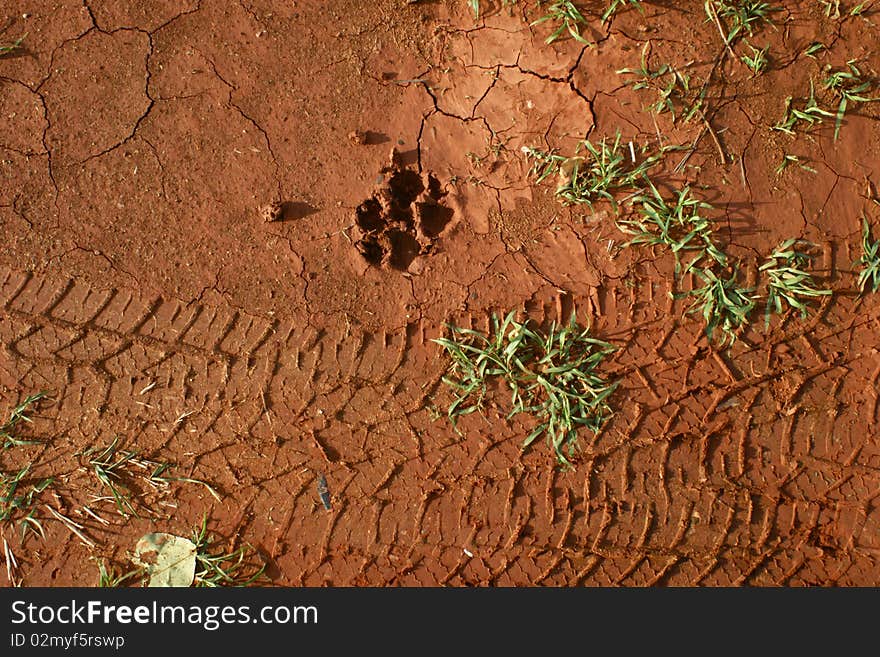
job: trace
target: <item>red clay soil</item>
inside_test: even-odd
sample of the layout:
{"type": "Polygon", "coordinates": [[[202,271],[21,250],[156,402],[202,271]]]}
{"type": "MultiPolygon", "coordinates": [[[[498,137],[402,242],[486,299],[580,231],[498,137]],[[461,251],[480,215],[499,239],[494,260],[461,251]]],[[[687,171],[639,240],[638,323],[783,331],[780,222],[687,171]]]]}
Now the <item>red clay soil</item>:
{"type": "Polygon", "coordinates": [[[228,548],[252,544],[274,585],[880,585],[880,438],[877,434],[880,296],[857,297],[851,262],[858,257],[861,213],[878,223],[875,187],[880,159],[879,102],[851,107],[836,142],[831,121],[797,138],[768,129],[781,118],[785,97],[804,98],[824,67],[856,59],[867,74],[880,72],[878,12],[835,21],[817,3],[785,1],[749,43],[770,46],[770,70],[758,77],[728,55],[701,2],[644,2],[601,25],[602,3],[586,3],[588,47],[568,37],[547,46],[550,25],[528,26],[539,14],[530,3],[486,2],[476,23],[466,2],[209,0],[12,2],[0,9],[1,42],[26,34],[22,49],[0,58],[0,409],[10,409],[28,394],[48,390],[20,434],[42,444],[7,448],[0,457],[5,473],[32,461],[32,478],[55,477],[33,506],[45,538],[7,521],[1,532],[18,564],[11,575],[25,585],[96,585],[98,559],[125,568],[136,540],[149,530],[188,535],[204,516],[228,548]],[[657,177],[666,190],[687,183],[714,207],[724,247],[754,281],[760,261],[779,241],[796,236],[817,243],[816,276],[834,290],[803,319],[791,313],[765,331],[760,313],[729,351],[710,346],[700,320],[671,298],[672,261],[658,251],[616,248],[623,240],[609,205],[562,207],[553,196],[553,180],[535,186],[522,147],[571,151],[579,140],[615,136],[639,149],[682,144],[695,150],[669,152],[657,177]],[[616,415],[596,437],[585,430],[574,469],[561,469],[543,443],[520,451],[530,420],[507,422],[500,406],[463,419],[456,435],[445,418],[444,358],[434,339],[449,321],[486,329],[490,313],[513,309],[542,324],[576,315],[618,348],[606,371],[622,383],[610,400],[616,415]],[[218,503],[202,485],[178,482],[165,489],[131,483],[140,517],[122,518],[81,452],[114,440],[150,459],[176,463],[171,475],[208,481],[223,498],[218,503]],[[632,89],[615,70],[636,65],[647,42],[652,63],[687,68],[697,89],[708,79],[705,122],[644,111],[654,92],[632,89]],[[816,173],[794,165],[775,173],[784,154],[796,155],[816,173]],[[332,509],[321,504],[316,483],[325,476],[332,509]],[[829,47],[814,59],[802,53],[815,40],[829,47]],[[48,508],[82,525],[77,537],[48,508]]]}

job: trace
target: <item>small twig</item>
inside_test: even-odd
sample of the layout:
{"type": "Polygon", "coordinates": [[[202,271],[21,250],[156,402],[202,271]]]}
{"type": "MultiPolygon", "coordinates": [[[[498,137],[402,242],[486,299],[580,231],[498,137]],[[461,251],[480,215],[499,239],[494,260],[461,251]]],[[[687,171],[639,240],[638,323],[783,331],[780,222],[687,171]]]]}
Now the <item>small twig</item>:
{"type": "Polygon", "coordinates": [[[652,120],[658,139],[659,146],[662,148],[664,147],[662,135],[659,126],[657,122],[655,113],[651,111],[651,116],[652,120]]]}
{"type": "Polygon", "coordinates": [[[718,16],[713,3],[709,0],[706,3],[706,7],[709,11],[718,29],[722,39],[730,55],[736,60],[738,59],[732,47],[724,33],[723,27],[718,16]]]}
{"type": "Polygon", "coordinates": [[[700,115],[704,124],[712,138],[718,150],[722,165],[728,163],[726,151],[725,152],[718,136],[707,117],[705,115],[702,110],[700,110],[700,115]]]}
{"type": "Polygon", "coordinates": [[[265,394],[265,389],[261,389],[260,394],[263,410],[267,418],[267,421],[271,429],[272,422],[271,415],[269,411],[266,401],[265,394]]]}
{"type": "Polygon", "coordinates": [[[865,174],[864,178],[866,185],[866,195],[869,200],[876,202],[880,201],[878,197],[876,189],[869,177],[865,174]]]}
{"type": "Polygon", "coordinates": [[[173,423],[175,426],[180,424],[183,420],[192,415],[196,413],[196,411],[185,411],[181,413],[173,423]]]}
{"type": "Polygon", "coordinates": [[[705,125],[698,135],[693,141],[691,146],[688,151],[679,163],[674,169],[674,172],[677,173],[681,170],[690,158],[695,151],[700,141],[707,131],[707,127],[705,125]]]}
{"type": "Polygon", "coordinates": [[[83,526],[76,523],[69,518],[59,513],[54,509],[48,505],[43,505],[55,518],[61,522],[86,545],[91,548],[95,548],[96,544],[85,536],[80,530],[85,528],[83,526]]]}
{"type": "Polygon", "coordinates": [[[5,537],[4,536],[3,541],[5,556],[6,567],[8,580],[11,586],[16,586],[16,581],[14,577],[14,570],[17,569],[18,565],[12,552],[9,547],[5,537]]]}
{"type": "Polygon", "coordinates": [[[100,523],[108,527],[111,523],[98,515],[94,512],[87,506],[83,506],[82,508],[85,512],[96,520],[100,523]]]}

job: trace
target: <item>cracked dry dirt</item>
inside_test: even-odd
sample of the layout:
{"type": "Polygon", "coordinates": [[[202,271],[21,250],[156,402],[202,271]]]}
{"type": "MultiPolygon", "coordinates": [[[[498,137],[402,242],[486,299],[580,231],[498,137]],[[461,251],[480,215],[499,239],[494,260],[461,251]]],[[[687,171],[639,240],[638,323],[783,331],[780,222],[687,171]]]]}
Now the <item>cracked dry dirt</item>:
{"type": "Polygon", "coordinates": [[[476,25],[464,2],[166,1],[13,1],[2,7],[3,41],[27,32],[24,50],[0,59],[0,393],[5,410],[33,391],[49,390],[26,433],[43,443],[4,454],[4,468],[33,460],[35,476],[56,478],[36,507],[47,536],[3,528],[24,585],[95,585],[97,557],[120,565],[143,532],[158,530],[187,535],[204,514],[230,547],[253,544],[276,585],[839,585],[880,583],[880,439],[877,435],[880,305],[874,296],[857,302],[850,263],[857,257],[860,213],[869,212],[880,150],[877,107],[865,104],[850,113],[836,143],[829,126],[797,139],[771,132],[786,96],[802,97],[822,66],[858,58],[866,71],[879,71],[877,14],[856,20],[829,21],[815,3],[786,1],[753,43],[770,44],[772,68],[757,78],[729,57],[712,68],[722,42],[699,3],[645,2],[645,16],[627,10],[605,27],[592,15],[585,47],[569,38],[548,46],[531,13],[489,6],[476,25]],[[784,238],[801,237],[819,244],[818,276],[835,291],[804,320],[790,315],[766,333],[760,320],[727,352],[710,349],[700,323],[669,298],[673,263],[647,251],[608,249],[622,239],[607,208],[562,208],[547,187],[531,184],[522,146],[571,150],[579,139],[615,134],[642,146],[697,143],[677,174],[680,152],[668,157],[663,185],[690,184],[715,207],[724,245],[754,280],[760,258],[784,238]],[[610,401],[617,414],[598,436],[582,435],[582,452],[572,470],[559,470],[543,445],[520,452],[528,421],[506,423],[501,409],[466,418],[459,437],[433,412],[449,400],[439,381],[445,364],[432,340],[449,320],[485,328],[489,313],[514,308],[543,323],[576,313],[619,348],[608,369],[622,384],[610,401]],[[218,503],[200,485],[180,484],[165,493],[140,490],[152,513],[124,520],[106,500],[76,453],[114,438],[152,458],[177,463],[176,474],[208,481],[223,495],[218,503]],[[635,66],[648,40],[654,62],[674,62],[707,86],[706,127],[644,112],[651,93],[632,90],[615,70],[635,66]],[[81,524],[92,549],[48,513],[47,504],[81,524]],[[786,152],[814,167],[773,172],[786,152]],[[325,474],[333,509],[323,509],[315,486],[325,474]],[[816,39],[829,46],[817,61],[801,54],[816,39]],[[265,221],[260,209],[281,202],[278,221],[265,221]],[[111,523],[105,526],[81,510],[87,504],[111,523]]]}

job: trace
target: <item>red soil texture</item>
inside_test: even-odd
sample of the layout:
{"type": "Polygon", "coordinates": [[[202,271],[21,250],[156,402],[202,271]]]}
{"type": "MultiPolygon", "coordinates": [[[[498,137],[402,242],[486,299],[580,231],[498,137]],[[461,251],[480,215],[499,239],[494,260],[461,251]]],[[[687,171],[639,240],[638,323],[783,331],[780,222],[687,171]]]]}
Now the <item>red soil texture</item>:
{"type": "Polygon", "coordinates": [[[24,531],[20,513],[1,527],[15,562],[12,579],[27,586],[95,586],[100,559],[124,569],[137,538],[150,530],[186,535],[205,518],[226,549],[249,545],[267,567],[264,585],[448,586],[739,586],[876,585],[880,582],[880,437],[877,433],[880,295],[859,296],[852,262],[860,256],[861,217],[878,222],[875,186],[880,162],[880,103],[852,104],[835,141],[833,119],[796,138],[770,129],[782,116],[786,97],[805,98],[812,78],[824,107],[832,100],[819,84],[826,64],[838,69],[853,59],[867,76],[880,71],[880,13],[829,18],[820,3],[784,1],[748,42],[769,49],[770,66],[758,77],[730,55],[700,2],[644,2],[602,22],[603,3],[583,3],[586,45],[566,35],[546,45],[552,27],[531,3],[483,2],[479,20],[465,2],[209,0],[10,0],[0,10],[1,42],[26,39],[0,60],[0,403],[4,415],[30,393],[48,391],[17,431],[36,445],[9,446],[0,456],[4,473],[32,463],[29,479],[55,478],[32,506],[46,536],[24,531]],[[673,259],[659,250],[625,248],[610,204],[563,206],[554,196],[554,180],[536,184],[522,147],[571,152],[579,140],[615,136],[638,149],[685,145],[667,154],[654,179],[666,190],[688,185],[713,207],[717,236],[751,282],[772,247],[793,236],[817,244],[813,274],[835,294],[815,300],[806,319],[789,312],[765,329],[761,312],[728,350],[708,341],[703,323],[674,298],[673,259]],[[441,381],[448,363],[436,339],[449,323],[487,330],[490,315],[513,309],[542,327],[575,315],[618,349],[602,367],[620,386],[609,400],[615,415],[597,435],[585,430],[572,468],[561,468],[543,442],[521,450],[533,419],[505,420],[504,395],[452,428],[444,415],[451,394],[441,381]],[[175,464],[170,475],[209,482],[221,501],[198,484],[177,481],[164,488],[128,482],[137,515],[121,516],[82,452],[116,439],[145,458],[175,464]],[[655,92],[634,89],[617,70],[637,66],[647,43],[653,65],[668,61],[707,89],[703,116],[690,121],[645,111],[655,92]],[[810,167],[775,172],[785,153],[810,167]],[[803,53],[816,40],[828,46],[813,59],[803,53]],[[317,488],[323,475],[330,503],[326,509],[317,488]],[[79,524],[76,535],[50,509],[79,524]]]}

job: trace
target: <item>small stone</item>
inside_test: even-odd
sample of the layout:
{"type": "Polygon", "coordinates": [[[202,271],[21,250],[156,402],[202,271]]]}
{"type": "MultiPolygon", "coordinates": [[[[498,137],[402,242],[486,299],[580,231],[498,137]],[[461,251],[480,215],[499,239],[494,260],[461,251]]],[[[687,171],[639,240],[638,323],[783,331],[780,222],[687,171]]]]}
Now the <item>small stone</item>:
{"type": "Polygon", "coordinates": [[[358,145],[362,145],[366,144],[366,132],[361,130],[354,130],[348,134],[348,137],[351,142],[358,145]]]}
{"type": "Polygon", "coordinates": [[[260,207],[260,216],[264,222],[272,222],[281,220],[283,214],[281,202],[274,202],[260,207]]]}

